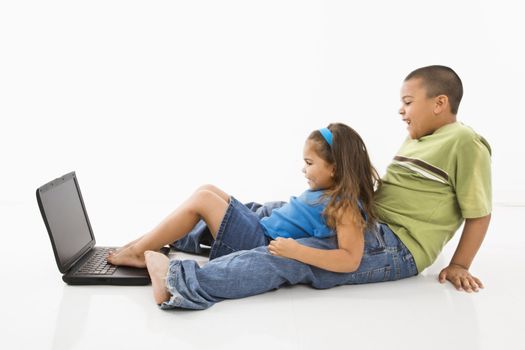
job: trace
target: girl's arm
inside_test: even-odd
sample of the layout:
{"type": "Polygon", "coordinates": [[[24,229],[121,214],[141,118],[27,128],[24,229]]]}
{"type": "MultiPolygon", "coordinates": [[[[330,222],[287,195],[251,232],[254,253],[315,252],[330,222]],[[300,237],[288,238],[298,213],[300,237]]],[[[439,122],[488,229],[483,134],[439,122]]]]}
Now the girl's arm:
{"type": "Polygon", "coordinates": [[[350,212],[346,212],[342,217],[336,228],[338,241],[338,249],[320,249],[308,247],[299,243],[295,240],[290,238],[278,238],[272,241],[268,247],[269,252],[273,255],[281,256],[297,260],[304,263],[315,266],[319,268],[334,272],[348,273],[356,271],[360,264],[364,249],[364,237],[363,230],[352,222],[350,212]]]}

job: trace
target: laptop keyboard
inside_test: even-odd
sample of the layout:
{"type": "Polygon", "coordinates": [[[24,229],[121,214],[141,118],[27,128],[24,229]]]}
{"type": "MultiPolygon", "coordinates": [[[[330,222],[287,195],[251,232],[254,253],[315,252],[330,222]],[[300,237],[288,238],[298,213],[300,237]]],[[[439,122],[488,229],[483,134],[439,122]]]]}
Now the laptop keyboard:
{"type": "Polygon", "coordinates": [[[75,274],[84,274],[107,275],[112,275],[117,268],[117,266],[109,264],[106,259],[109,253],[113,249],[109,248],[98,248],[95,252],[82,266],[75,274]]]}

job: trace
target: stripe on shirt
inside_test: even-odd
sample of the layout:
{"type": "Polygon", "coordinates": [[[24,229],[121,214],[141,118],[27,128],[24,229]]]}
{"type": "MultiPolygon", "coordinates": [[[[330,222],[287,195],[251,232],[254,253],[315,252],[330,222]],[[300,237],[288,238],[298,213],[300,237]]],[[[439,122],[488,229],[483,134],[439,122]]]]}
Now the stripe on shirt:
{"type": "Polygon", "coordinates": [[[407,168],[418,173],[426,178],[446,184],[448,183],[449,176],[446,172],[441,169],[434,166],[423,161],[419,159],[408,158],[401,156],[394,156],[394,163],[407,168]]]}

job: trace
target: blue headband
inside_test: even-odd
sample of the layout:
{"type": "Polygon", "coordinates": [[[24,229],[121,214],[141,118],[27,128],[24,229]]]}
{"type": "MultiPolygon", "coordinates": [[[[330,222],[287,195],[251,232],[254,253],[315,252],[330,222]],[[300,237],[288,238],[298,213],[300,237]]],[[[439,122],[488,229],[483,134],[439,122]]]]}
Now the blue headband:
{"type": "Polygon", "coordinates": [[[319,131],[323,137],[330,146],[332,146],[332,142],[333,136],[331,131],[327,128],[321,128],[323,129],[319,129],[319,131]]]}

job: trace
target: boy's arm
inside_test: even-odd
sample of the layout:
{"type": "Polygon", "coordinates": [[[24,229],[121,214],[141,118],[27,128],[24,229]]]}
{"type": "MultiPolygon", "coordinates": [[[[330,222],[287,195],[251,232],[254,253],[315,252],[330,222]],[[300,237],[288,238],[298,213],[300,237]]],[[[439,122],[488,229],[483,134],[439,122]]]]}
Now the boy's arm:
{"type": "Polygon", "coordinates": [[[464,290],[468,292],[476,291],[484,286],[480,280],[470,274],[469,269],[474,258],[482,243],[490,223],[491,215],[489,215],[479,218],[466,219],[463,231],[458,245],[449,265],[440,272],[439,276],[439,280],[442,284],[447,280],[451,282],[459,291],[464,290]]]}

